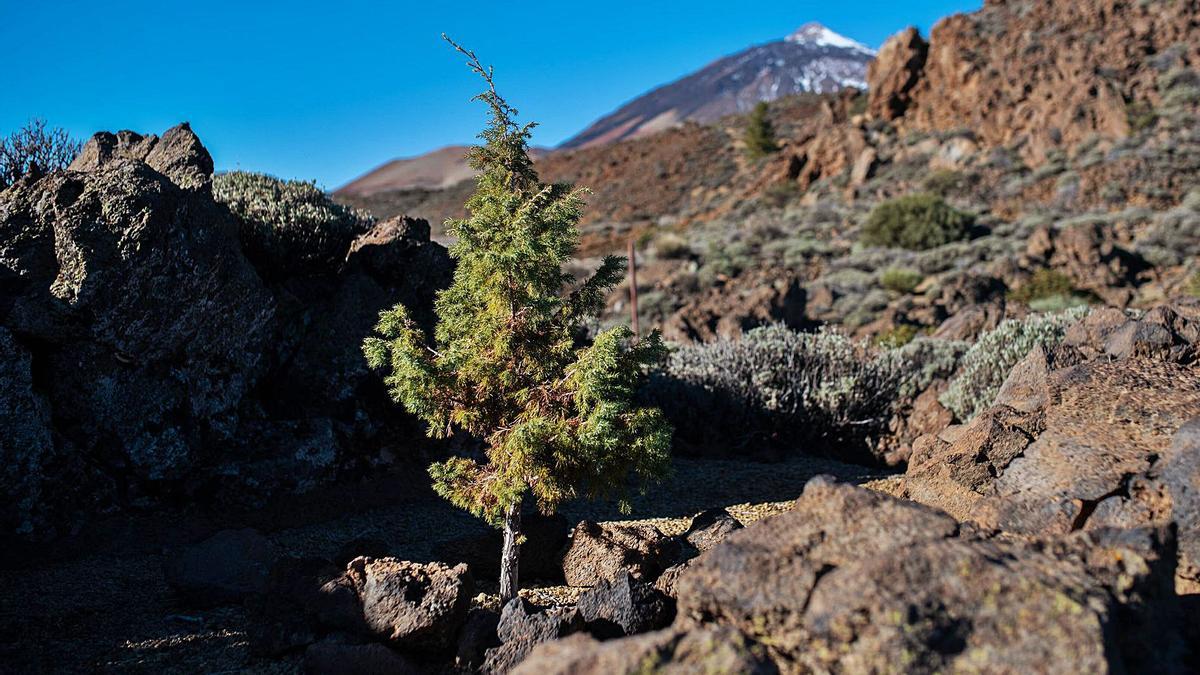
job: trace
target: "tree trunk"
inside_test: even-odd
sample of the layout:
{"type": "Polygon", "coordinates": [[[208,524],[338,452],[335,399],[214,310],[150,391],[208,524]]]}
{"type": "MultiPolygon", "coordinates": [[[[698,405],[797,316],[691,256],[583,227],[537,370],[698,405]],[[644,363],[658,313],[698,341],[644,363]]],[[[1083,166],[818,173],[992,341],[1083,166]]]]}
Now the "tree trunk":
{"type": "Polygon", "coordinates": [[[500,600],[502,605],[517,596],[518,589],[519,557],[521,526],[520,504],[510,506],[505,515],[504,536],[501,564],[500,585],[500,600]]]}

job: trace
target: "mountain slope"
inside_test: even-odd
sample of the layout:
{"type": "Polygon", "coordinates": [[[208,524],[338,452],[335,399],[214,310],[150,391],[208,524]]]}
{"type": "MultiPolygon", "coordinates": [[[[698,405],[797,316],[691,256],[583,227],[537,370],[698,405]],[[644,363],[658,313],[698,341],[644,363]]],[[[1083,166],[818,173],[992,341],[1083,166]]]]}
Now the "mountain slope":
{"type": "Polygon", "coordinates": [[[607,143],[657,132],[686,120],[709,122],[727,115],[746,111],[759,101],[805,92],[828,93],[847,87],[865,88],[867,64],[875,54],[873,50],[815,23],[803,26],[785,39],[756,46],[723,58],[681,79],[648,92],[601,119],[562,144],[561,148],[578,148],[607,143]]]}

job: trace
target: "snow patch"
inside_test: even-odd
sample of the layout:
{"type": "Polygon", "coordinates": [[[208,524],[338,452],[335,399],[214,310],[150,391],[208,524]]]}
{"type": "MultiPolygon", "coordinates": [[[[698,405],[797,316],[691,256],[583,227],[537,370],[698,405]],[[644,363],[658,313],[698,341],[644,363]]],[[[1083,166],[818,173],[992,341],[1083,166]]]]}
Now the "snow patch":
{"type": "Polygon", "coordinates": [[[789,42],[820,47],[829,47],[847,49],[874,56],[877,52],[863,44],[839,34],[818,23],[813,22],[804,25],[785,38],[789,42]]]}

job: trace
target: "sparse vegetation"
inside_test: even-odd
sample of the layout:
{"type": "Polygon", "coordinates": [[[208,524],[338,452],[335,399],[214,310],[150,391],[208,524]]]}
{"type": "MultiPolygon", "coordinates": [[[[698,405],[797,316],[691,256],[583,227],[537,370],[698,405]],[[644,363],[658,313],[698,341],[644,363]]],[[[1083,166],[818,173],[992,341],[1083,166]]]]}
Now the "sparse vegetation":
{"type": "Polygon", "coordinates": [[[752,158],[760,158],[777,151],[778,147],[773,126],[769,118],[769,106],[767,102],[761,100],[752,111],[748,119],[744,139],[747,154],[752,158]]]}
{"type": "Polygon", "coordinates": [[[281,180],[268,175],[238,171],[219,174],[213,180],[213,196],[232,211],[241,224],[240,237],[247,256],[269,276],[280,276],[324,270],[344,257],[353,239],[370,228],[373,220],[365,213],[336,203],[312,182],[281,180]]]}
{"type": "Polygon", "coordinates": [[[1008,297],[1012,300],[1026,304],[1036,311],[1059,311],[1070,307],[1089,303],[1090,296],[1077,290],[1070,278],[1058,270],[1043,268],[1035,271],[1029,280],[1008,293],[1008,297]]]}
{"type": "Polygon", "coordinates": [[[879,283],[883,288],[901,294],[911,293],[924,279],[924,275],[919,271],[909,268],[890,267],[880,272],[879,283]]]}
{"type": "Polygon", "coordinates": [[[1035,314],[1023,319],[1007,319],[993,330],[983,334],[963,356],[960,371],[939,400],[961,421],[968,420],[989,407],[1012,368],[1036,346],[1050,347],[1060,341],[1067,327],[1084,317],[1088,310],[1082,306],[1054,314],[1035,314]]]}
{"type": "Polygon", "coordinates": [[[951,207],[940,197],[927,193],[919,193],[900,197],[880,204],[874,208],[863,227],[860,239],[867,246],[897,247],[912,250],[926,250],[965,238],[974,220],[971,216],[951,207]]]}
{"type": "Polygon", "coordinates": [[[34,119],[25,126],[0,141],[0,191],[24,176],[38,177],[57,170],[65,169],[78,154],[82,146],[80,142],[71,138],[67,132],[60,128],[48,129],[45,120],[34,119]]]}
{"type": "Polygon", "coordinates": [[[683,347],[671,355],[665,371],[654,376],[646,392],[649,399],[665,411],[684,440],[698,447],[731,445],[751,454],[780,448],[812,452],[836,452],[841,458],[871,461],[870,446],[881,434],[898,405],[937,378],[951,373],[962,349],[961,344],[917,338],[901,349],[877,350],[835,332],[799,333],[778,325],[749,331],[739,340],[721,340],[708,344],[683,347]]]}
{"type": "Polygon", "coordinates": [[[439,295],[436,305],[438,324],[431,342],[401,304],[381,314],[375,337],[366,338],[363,349],[372,368],[384,370],[392,397],[427,424],[430,436],[441,438],[460,430],[485,441],[486,458],[455,457],[429,467],[435,491],[455,505],[504,529],[500,594],[503,602],[517,595],[522,504],[530,497],[544,513],[551,513],[566,499],[624,493],[631,479],[644,485],[667,472],[672,431],[659,409],[638,406],[633,398],[645,369],[661,360],[666,351],[656,331],[639,342],[624,325],[598,334],[591,345],[580,348],[574,341],[584,322],[603,310],[605,294],[624,276],[625,260],[608,255],[594,275],[566,294],[564,288],[573,278],[561,268],[577,250],[583,190],[541,183],[527,151],[532,124],[518,125],[515,110],[496,92],[490,68],[485,68],[472,53],[451,42],[488,86],[477,98],[488,106],[491,120],[469,158],[480,173],[476,190],[467,203],[469,218],[448,223],[448,231],[458,239],[450,248],[456,264],[452,285],[439,295]]]}

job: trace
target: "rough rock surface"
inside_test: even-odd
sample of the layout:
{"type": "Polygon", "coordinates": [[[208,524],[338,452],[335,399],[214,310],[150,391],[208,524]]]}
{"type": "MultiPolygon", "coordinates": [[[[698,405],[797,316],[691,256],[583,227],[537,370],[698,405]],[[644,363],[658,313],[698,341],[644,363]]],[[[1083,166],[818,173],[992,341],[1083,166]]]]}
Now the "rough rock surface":
{"type": "Polygon", "coordinates": [[[676,562],[682,552],[679,543],[665,535],[653,525],[629,525],[583,521],[576,526],[562,555],[562,568],[567,584],[573,586],[594,586],[604,579],[611,579],[626,570],[636,579],[651,582],[668,567],[676,562]]]}
{"type": "Polygon", "coordinates": [[[966,423],[917,440],[904,483],[908,497],[944,509],[959,519],[975,521],[984,527],[1027,534],[1058,534],[1109,527],[1132,527],[1175,522],[1180,531],[1180,582],[1195,583],[1196,514],[1185,486],[1196,477],[1188,433],[1179,430],[1200,414],[1200,372],[1194,363],[1199,326],[1186,308],[1159,307],[1135,321],[1118,310],[1098,310],[1068,329],[1062,345],[1050,350],[1037,348],[1012,370],[992,407],[966,423]],[[1172,502],[1181,504],[1172,514],[1172,502]]]}
{"type": "Polygon", "coordinates": [[[510,601],[502,609],[496,632],[502,644],[486,651],[484,663],[481,669],[483,673],[507,673],[524,660],[536,645],[561,638],[584,629],[584,622],[577,609],[564,607],[543,608],[535,606],[523,598],[518,597],[510,601]]]}
{"type": "Polygon", "coordinates": [[[911,102],[912,90],[918,81],[926,60],[928,45],[915,28],[910,27],[888,39],[881,48],[876,58],[868,65],[867,76],[869,97],[868,110],[879,119],[892,120],[903,115],[911,102]]]}
{"type": "Polygon", "coordinates": [[[745,529],[694,562],[678,583],[680,620],[733,627],[766,644],[785,671],[886,671],[900,663],[919,671],[970,669],[1066,672],[1107,670],[1111,668],[1179,670],[1182,646],[1175,628],[1175,598],[1170,582],[1174,562],[1169,529],[1101,530],[1053,540],[985,539],[962,528],[948,514],[864,489],[817,478],[810,482],[792,510],[745,529]]]}
{"type": "Polygon", "coordinates": [[[473,592],[473,581],[466,565],[449,566],[439,563],[421,564],[389,558],[378,559],[358,558],[348,565],[347,576],[352,580],[360,598],[366,627],[375,635],[395,646],[422,651],[437,651],[452,647],[459,628],[465,621],[473,592]]]}
{"type": "Polygon", "coordinates": [[[587,631],[601,640],[655,630],[669,624],[674,617],[674,603],[664,593],[647,583],[635,580],[627,571],[610,580],[605,579],[581,595],[577,602],[578,611],[587,625],[587,631]]]}
{"type": "Polygon", "coordinates": [[[679,673],[739,673],[749,675],[768,675],[780,672],[768,656],[765,648],[732,629],[720,626],[706,626],[692,630],[673,627],[659,631],[615,641],[601,642],[581,634],[538,646],[523,663],[513,670],[514,675],[582,674],[591,675],[638,675],[648,672],[679,673]]]}
{"type": "Polygon", "coordinates": [[[683,538],[693,547],[701,552],[705,552],[718,544],[730,534],[743,528],[742,523],[723,508],[717,508],[704,511],[694,516],[683,538]]]}
{"type": "Polygon", "coordinates": [[[263,591],[267,583],[268,574],[279,553],[277,547],[259,532],[251,529],[221,531],[198,543],[181,547],[169,554],[164,561],[164,574],[169,585],[188,603],[197,606],[211,606],[241,601],[252,594],[263,591]]]}
{"type": "MultiPolygon", "coordinates": [[[[1160,55],[1170,63],[1200,63],[1200,25],[1195,21],[1196,3],[1131,3],[1120,0],[1021,3],[996,0],[987,2],[980,11],[952,16],[939,22],[932,30],[926,60],[912,92],[905,120],[918,128],[931,130],[972,129],[988,144],[1008,144],[1023,140],[1022,153],[1039,160],[1058,145],[1074,146],[1093,134],[1112,138],[1126,134],[1130,128],[1127,101],[1157,100],[1156,69],[1145,67],[1152,56],[1160,55]]],[[[883,84],[880,74],[902,72],[910,57],[908,49],[883,49],[871,85],[883,84]]],[[[881,103],[894,87],[887,87],[877,98],[881,103]]]]}
{"type": "Polygon", "coordinates": [[[126,132],[95,135],[68,170],[16,183],[0,193],[0,368],[7,376],[0,397],[21,419],[0,444],[4,466],[0,488],[18,498],[4,513],[3,531],[35,536],[57,535],[81,524],[85,514],[192,501],[252,505],[271,493],[304,491],[380,454],[397,439],[419,437],[409,418],[397,411],[362,359],[360,345],[382,309],[403,300],[428,324],[434,292],[449,281],[450,263],[444,248],[429,241],[427,223],[409,220],[381,224],[347,250],[348,260],[323,274],[267,285],[244,256],[231,213],[212,199],[212,158],[186,124],[155,137],[126,132]]]}
{"type": "Polygon", "coordinates": [[[668,319],[663,326],[663,334],[666,339],[682,342],[710,341],[719,337],[738,338],[744,331],[760,326],[781,323],[793,328],[801,328],[807,325],[805,317],[806,293],[797,279],[787,277],[779,278],[769,273],[763,272],[742,275],[734,278],[727,285],[713,288],[704,294],[691,299],[668,319]]]}

